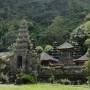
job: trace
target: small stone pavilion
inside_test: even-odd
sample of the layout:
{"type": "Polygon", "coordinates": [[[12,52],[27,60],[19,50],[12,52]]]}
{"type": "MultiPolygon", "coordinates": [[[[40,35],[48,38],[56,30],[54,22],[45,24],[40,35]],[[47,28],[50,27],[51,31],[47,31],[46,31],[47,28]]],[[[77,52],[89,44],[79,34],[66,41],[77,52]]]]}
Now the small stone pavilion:
{"type": "Polygon", "coordinates": [[[29,38],[28,25],[27,21],[26,20],[22,20],[20,25],[18,37],[16,40],[15,49],[14,54],[11,58],[10,63],[11,71],[13,71],[13,72],[19,69],[22,69],[23,72],[29,72],[36,71],[37,64],[38,60],[37,61],[38,57],[38,56],[36,52],[33,48],[33,44],[31,42],[29,38]]]}

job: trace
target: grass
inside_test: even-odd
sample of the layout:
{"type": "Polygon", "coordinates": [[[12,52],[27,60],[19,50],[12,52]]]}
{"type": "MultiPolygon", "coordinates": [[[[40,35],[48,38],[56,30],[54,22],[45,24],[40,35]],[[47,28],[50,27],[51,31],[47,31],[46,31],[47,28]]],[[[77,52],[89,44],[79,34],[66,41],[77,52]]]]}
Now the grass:
{"type": "Polygon", "coordinates": [[[36,84],[32,85],[18,85],[20,86],[14,85],[0,85],[0,90],[88,90],[90,89],[86,86],[79,86],[67,85],[53,84],[36,84]]]}

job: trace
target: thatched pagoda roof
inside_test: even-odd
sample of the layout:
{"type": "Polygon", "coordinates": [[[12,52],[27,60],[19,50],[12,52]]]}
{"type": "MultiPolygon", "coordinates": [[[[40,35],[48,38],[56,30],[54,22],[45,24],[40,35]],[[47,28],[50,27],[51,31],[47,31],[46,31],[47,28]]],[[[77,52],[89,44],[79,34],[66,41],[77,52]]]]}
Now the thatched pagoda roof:
{"type": "Polygon", "coordinates": [[[79,58],[74,60],[75,62],[80,61],[86,61],[90,59],[88,52],[87,51],[84,55],[79,58]]]}
{"type": "Polygon", "coordinates": [[[58,62],[58,59],[56,59],[44,52],[42,52],[40,58],[41,61],[51,61],[58,62]]]}
{"type": "Polygon", "coordinates": [[[74,47],[70,44],[71,43],[66,42],[61,45],[56,48],[60,50],[65,49],[70,49],[74,47]]]}

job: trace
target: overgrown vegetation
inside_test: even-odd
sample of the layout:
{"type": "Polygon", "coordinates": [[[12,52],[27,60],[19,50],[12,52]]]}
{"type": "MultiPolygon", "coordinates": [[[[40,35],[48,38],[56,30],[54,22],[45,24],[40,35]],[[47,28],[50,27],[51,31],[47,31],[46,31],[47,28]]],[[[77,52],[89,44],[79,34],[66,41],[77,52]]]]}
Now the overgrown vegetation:
{"type": "Polygon", "coordinates": [[[29,29],[30,33],[30,37],[35,39],[39,45],[51,44],[53,40],[54,42],[55,40],[61,43],[62,43],[67,39],[69,38],[70,34],[73,30],[74,29],[78,26],[84,22],[84,20],[88,20],[89,20],[89,16],[88,14],[90,10],[90,5],[89,7],[90,1],[86,0],[85,1],[79,0],[46,0],[48,1],[44,0],[13,0],[15,1],[9,0],[3,0],[5,1],[1,0],[0,3],[0,46],[4,47],[5,48],[11,45],[15,40],[17,36],[17,32],[18,26],[20,19],[25,18],[30,22],[29,29]],[[85,18],[86,16],[86,19],[85,18]]]}
{"type": "Polygon", "coordinates": [[[88,60],[85,64],[85,69],[88,81],[89,85],[90,83],[90,61],[88,60]]]}
{"type": "MultiPolygon", "coordinates": [[[[30,38],[34,38],[37,44],[37,45],[36,49],[38,53],[40,53],[44,51],[48,53],[49,53],[53,50],[52,43],[52,42],[57,41],[61,44],[62,43],[69,40],[69,41],[78,43],[80,46],[81,51],[82,49],[83,55],[85,51],[86,52],[87,49],[90,50],[90,5],[90,1],[88,0],[4,0],[0,0],[0,48],[7,48],[14,45],[11,44],[15,43],[15,41],[18,35],[18,29],[20,21],[22,18],[26,18],[28,20],[29,28],[28,26],[30,38]]],[[[12,78],[16,78],[16,83],[22,83],[19,81],[23,80],[29,82],[34,83],[36,78],[32,75],[23,74],[22,76],[19,76],[20,74],[12,78]]],[[[7,64],[1,60],[0,64],[3,64],[4,68],[0,67],[2,75],[2,81],[6,83],[7,82],[8,84],[8,79],[9,74],[7,64]],[[7,69],[7,73],[6,71],[7,69]]],[[[70,83],[68,79],[64,79],[66,80],[62,80],[63,83],[70,83]]],[[[53,78],[53,76],[51,81],[52,83],[53,78]]],[[[89,76],[88,81],[90,78],[89,76]]],[[[87,68],[89,67],[87,66],[86,66],[87,68]]],[[[87,72],[89,75],[88,71],[87,72]]],[[[33,63],[35,63],[34,61],[33,63]]],[[[13,81],[12,79],[11,81],[13,81]]]]}

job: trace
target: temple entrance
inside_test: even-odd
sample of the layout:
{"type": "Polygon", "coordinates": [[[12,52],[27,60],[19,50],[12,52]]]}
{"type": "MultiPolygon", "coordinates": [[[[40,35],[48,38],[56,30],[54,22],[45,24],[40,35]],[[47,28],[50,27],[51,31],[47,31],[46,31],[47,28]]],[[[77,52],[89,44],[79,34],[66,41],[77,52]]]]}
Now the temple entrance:
{"type": "Polygon", "coordinates": [[[17,68],[22,68],[22,56],[17,56],[17,68]]]}

